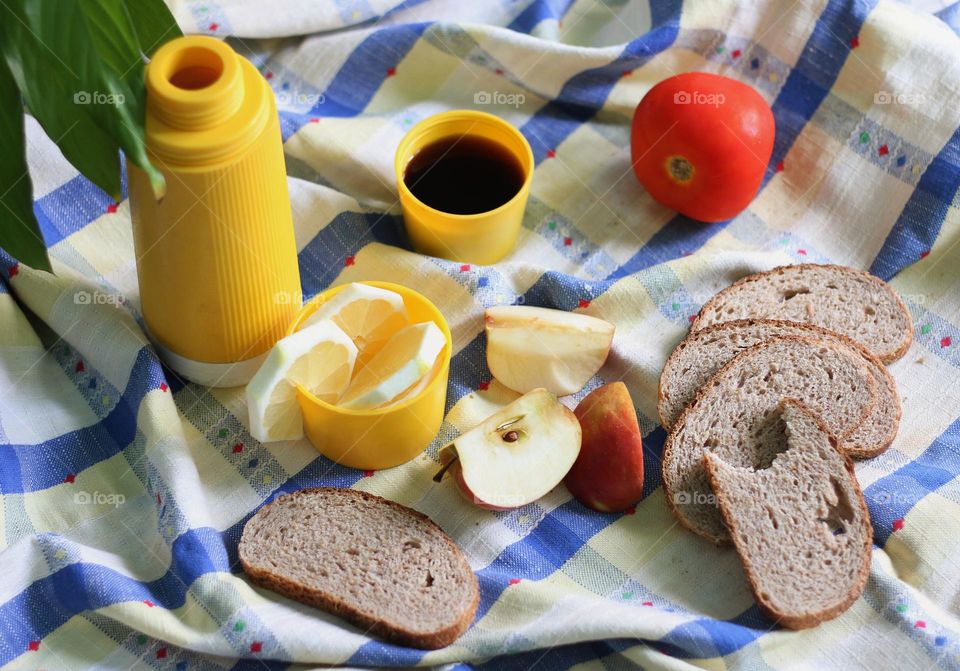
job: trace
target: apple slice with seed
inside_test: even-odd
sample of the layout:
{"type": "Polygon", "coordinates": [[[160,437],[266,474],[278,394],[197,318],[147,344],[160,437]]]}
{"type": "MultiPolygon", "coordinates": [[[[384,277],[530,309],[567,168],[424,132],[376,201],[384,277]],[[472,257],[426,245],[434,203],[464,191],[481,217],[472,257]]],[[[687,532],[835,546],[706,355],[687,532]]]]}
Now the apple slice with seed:
{"type": "Polygon", "coordinates": [[[438,483],[448,471],[454,477],[462,496],[481,507],[496,510],[511,509],[533,502],[547,493],[562,481],[579,454],[581,442],[581,427],[574,413],[560,403],[554,395],[545,389],[535,389],[492,415],[476,427],[460,436],[441,450],[440,456],[443,467],[434,478],[438,483]]]}

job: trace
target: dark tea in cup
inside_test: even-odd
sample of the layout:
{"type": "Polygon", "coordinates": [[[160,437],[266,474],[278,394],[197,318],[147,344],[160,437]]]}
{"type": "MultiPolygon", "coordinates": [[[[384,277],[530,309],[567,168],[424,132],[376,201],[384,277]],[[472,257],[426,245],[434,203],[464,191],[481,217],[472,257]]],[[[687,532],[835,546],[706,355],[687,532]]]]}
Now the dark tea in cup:
{"type": "Polygon", "coordinates": [[[466,134],[441,138],[426,145],[411,158],[404,173],[404,182],[413,195],[427,206],[446,213],[462,215],[477,214],[494,210],[508,202],[519,192],[526,179],[525,170],[513,151],[494,141],[483,136],[466,134]]]}
{"type": "Polygon", "coordinates": [[[405,230],[412,246],[417,252],[466,264],[492,264],[503,258],[512,250],[520,232],[533,178],[535,163],[530,145],[520,131],[508,122],[494,115],[474,110],[452,110],[430,116],[413,126],[402,138],[394,155],[394,171],[405,230]]]}

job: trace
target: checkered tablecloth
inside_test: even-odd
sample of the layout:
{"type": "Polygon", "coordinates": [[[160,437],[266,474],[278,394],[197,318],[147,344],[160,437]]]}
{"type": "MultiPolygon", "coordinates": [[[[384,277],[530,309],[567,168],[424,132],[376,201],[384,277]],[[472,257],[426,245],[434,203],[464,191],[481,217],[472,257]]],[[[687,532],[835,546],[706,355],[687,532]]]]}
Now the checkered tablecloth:
{"type": "Polygon", "coordinates": [[[763,3],[565,0],[420,1],[193,0],[173,4],[184,30],[224,36],[269,79],[280,105],[303,287],[308,297],[334,284],[376,278],[415,286],[440,307],[451,325],[455,348],[442,433],[422,456],[395,470],[364,473],[332,464],[304,441],[261,446],[249,435],[243,389],[209,389],[185,383],[161,365],[142,332],[128,202],[115,203],[72,169],[31,119],[27,121],[36,210],[57,274],[33,271],[3,254],[0,288],[0,663],[23,669],[112,668],[201,669],[454,664],[494,669],[704,668],[713,669],[960,669],[960,400],[960,44],[956,6],[832,0],[763,3]],[[664,433],[655,423],[658,371],[703,301],[743,273],[800,261],[846,263],[888,279],[904,298],[914,319],[915,344],[891,369],[902,395],[904,415],[898,438],[888,453],[857,466],[873,520],[876,544],[870,580],[863,595],[843,617],[802,633],[784,631],[758,613],[736,556],[679,528],[664,502],[658,469],[664,433]],[[617,324],[612,356],[583,394],[605,381],[624,379],[633,396],[646,443],[647,496],[627,514],[601,515],[585,509],[562,487],[518,511],[487,513],[463,501],[449,483],[432,484],[438,446],[514,397],[486,369],[481,315],[488,305],[519,302],[593,314],[617,324]],[[388,645],[317,611],[252,587],[237,567],[237,543],[243,524],[260,505],[281,493],[313,485],[355,486],[428,513],[462,546],[481,584],[481,605],[471,629],[450,648],[429,653],[388,645]],[[514,123],[531,142],[537,166],[520,241],[511,256],[495,266],[463,265],[412,253],[405,239],[395,189],[391,155],[404,132],[422,118],[448,108],[484,108],[514,123]],[[753,85],[774,108],[778,137],[763,188],[749,209],[728,224],[700,225],[653,203],[629,171],[629,124],[633,108],[649,86],[689,69],[721,73],[753,85]]]}

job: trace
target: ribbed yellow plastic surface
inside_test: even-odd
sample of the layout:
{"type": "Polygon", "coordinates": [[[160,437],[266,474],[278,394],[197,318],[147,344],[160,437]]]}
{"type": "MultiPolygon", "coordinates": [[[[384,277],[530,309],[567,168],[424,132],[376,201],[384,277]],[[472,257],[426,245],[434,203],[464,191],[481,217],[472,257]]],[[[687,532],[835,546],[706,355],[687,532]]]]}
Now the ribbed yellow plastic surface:
{"type": "Polygon", "coordinates": [[[300,282],[279,125],[272,93],[256,69],[222,42],[206,37],[188,37],[172,41],[157,51],[147,70],[148,105],[147,142],[150,156],[167,178],[167,194],[161,202],[155,201],[145,174],[133,166],[129,168],[130,195],[142,310],[149,331],[157,343],[181,356],[198,362],[227,363],[250,359],[268,350],[285,332],[301,305],[300,282]]]}

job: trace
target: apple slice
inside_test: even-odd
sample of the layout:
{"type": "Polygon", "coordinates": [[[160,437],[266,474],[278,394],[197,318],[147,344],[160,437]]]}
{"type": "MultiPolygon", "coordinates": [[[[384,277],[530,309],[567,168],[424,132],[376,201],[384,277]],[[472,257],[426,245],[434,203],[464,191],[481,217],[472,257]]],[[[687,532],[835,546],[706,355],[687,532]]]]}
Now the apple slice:
{"type": "Polygon", "coordinates": [[[541,387],[560,397],[580,391],[606,360],[612,341],[615,328],[613,324],[588,315],[538,307],[520,306],[499,306],[486,309],[487,362],[492,375],[505,386],[522,394],[541,387]]]}
{"type": "Polygon", "coordinates": [[[487,418],[478,426],[460,436],[441,450],[440,456],[443,467],[434,478],[438,483],[449,469],[454,476],[460,491],[465,498],[481,507],[498,510],[515,508],[537,500],[559,484],[577,458],[581,442],[581,428],[576,416],[545,389],[535,389],[487,418]]]}
{"type": "Polygon", "coordinates": [[[644,470],[642,440],[634,405],[625,384],[618,381],[596,388],[580,402],[575,411],[582,429],[582,447],[576,461],[564,480],[568,489],[581,503],[599,512],[620,512],[634,505],[643,496],[644,470]]]}

